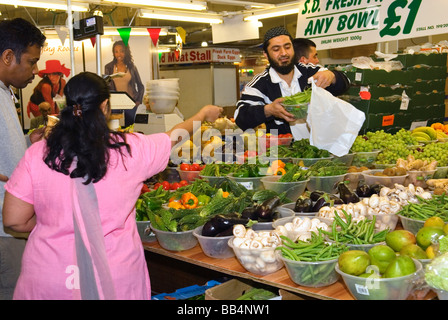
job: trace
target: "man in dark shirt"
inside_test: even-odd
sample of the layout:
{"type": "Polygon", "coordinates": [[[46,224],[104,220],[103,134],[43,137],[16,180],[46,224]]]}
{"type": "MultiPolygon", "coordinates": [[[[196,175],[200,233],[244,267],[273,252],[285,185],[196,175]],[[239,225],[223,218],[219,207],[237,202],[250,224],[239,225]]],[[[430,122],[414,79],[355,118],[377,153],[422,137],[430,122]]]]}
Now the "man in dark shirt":
{"type": "Polygon", "coordinates": [[[236,124],[243,130],[257,127],[265,122],[267,133],[276,128],[278,134],[292,133],[295,140],[309,138],[309,132],[304,119],[297,119],[282,106],[283,97],[292,95],[305,90],[309,85],[308,79],[312,77],[317,86],[325,88],[334,95],[343,94],[349,87],[349,79],[341,72],[327,70],[319,66],[299,64],[296,63],[292,37],[284,27],[276,27],[266,31],[263,47],[265,57],[269,60],[269,65],[264,72],[258,74],[247,84],[243,90],[234,115],[236,124]]]}

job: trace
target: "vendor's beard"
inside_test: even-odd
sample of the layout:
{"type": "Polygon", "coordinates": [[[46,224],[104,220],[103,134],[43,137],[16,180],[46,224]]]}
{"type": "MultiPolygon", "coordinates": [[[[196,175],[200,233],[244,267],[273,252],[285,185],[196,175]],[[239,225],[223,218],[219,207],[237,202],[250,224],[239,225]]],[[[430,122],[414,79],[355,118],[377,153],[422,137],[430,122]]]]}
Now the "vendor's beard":
{"type": "Polygon", "coordinates": [[[280,65],[275,61],[271,59],[272,58],[268,56],[268,60],[271,67],[279,73],[283,75],[289,74],[294,68],[294,64],[295,65],[293,60],[291,60],[289,64],[285,65],[280,65]]]}

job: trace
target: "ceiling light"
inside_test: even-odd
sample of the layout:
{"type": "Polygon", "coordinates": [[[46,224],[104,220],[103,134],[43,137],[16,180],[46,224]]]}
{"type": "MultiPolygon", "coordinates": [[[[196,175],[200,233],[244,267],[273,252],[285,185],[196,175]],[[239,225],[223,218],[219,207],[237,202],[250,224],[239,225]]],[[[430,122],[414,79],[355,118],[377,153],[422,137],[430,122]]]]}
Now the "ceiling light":
{"type": "MultiPolygon", "coordinates": [[[[48,9],[48,8],[67,11],[67,5],[65,1],[57,2],[58,1],[46,2],[35,1],[13,0],[0,0],[0,4],[17,6],[26,7],[41,8],[48,9]]],[[[82,3],[78,3],[71,6],[71,10],[79,12],[87,12],[89,9],[89,5],[82,3]]]]}
{"type": "Polygon", "coordinates": [[[275,17],[283,16],[287,15],[298,14],[299,10],[299,2],[295,2],[295,3],[287,5],[277,6],[274,8],[255,10],[251,12],[247,15],[244,18],[245,21],[253,20],[257,20],[275,17]]]}
{"type": "Polygon", "coordinates": [[[206,41],[202,41],[201,46],[202,47],[208,47],[208,42],[206,41]]]}
{"type": "Polygon", "coordinates": [[[119,4],[127,4],[145,6],[156,7],[171,8],[175,9],[196,10],[206,10],[207,7],[205,2],[195,1],[188,1],[178,0],[174,1],[166,0],[163,1],[159,0],[150,0],[152,1],[144,0],[119,0],[121,1],[113,0],[103,0],[109,2],[113,2],[119,4]]]}
{"type": "Polygon", "coordinates": [[[190,14],[183,12],[172,11],[164,10],[166,11],[156,10],[145,10],[141,9],[141,17],[144,18],[156,19],[165,20],[170,20],[192,22],[203,23],[218,24],[223,22],[222,17],[217,14],[204,14],[198,13],[190,14]]]}
{"type": "Polygon", "coordinates": [[[226,4],[230,5],[247,7],[254,8],[266,8],[274,6],[272,4],[264,3],[253,2],[236,0],[210,0],[207,2],[214,3],[226,4]]]}

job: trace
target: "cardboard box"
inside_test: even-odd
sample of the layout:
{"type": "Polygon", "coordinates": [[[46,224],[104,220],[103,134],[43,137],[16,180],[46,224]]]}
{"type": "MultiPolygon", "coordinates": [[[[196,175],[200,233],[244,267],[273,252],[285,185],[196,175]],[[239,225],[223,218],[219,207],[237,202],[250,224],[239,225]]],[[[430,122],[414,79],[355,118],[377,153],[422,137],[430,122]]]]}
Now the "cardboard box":
{"type": "MultiPolygon", "coordinates": [[[[253,288],[266,288],[262,284],[256,283],[248,280],[232,279],[212,288],[205,290],[205,300],[235,300],[243,295],[253,288]]],[[[281,296],[279,296],[274,300],[279,300],[281,296]]],[[[268,288],[265,289],[269,290],[268,288]]]]}
{"type": "Polygon", "coordinates": [[[442,79],[446,80],[447,76],[447,66],[427,66],[421,65],[408,68],[406,71],[408,79],[399,83],[408,83],[409,80],[415,81],[417,79],[425,80],[442,79]]]}
{"type": "Polygon", "coordinates": [[[447,53],[433,53],[429,54],[421,53],[417,53],[415,54],[400,54],[395,58],[393,60],[401,61],[405,68],[413,66],[422,64],[432,66],[446,66],[447,62],[447,53]]]}
{"type": "Polygon", "coordinates": [[[402,95],[404,90],[408,96],[414,94],[414,88],[410,85],[403,85],[399,84],[395,85],[371,84],[373,85],[368,85],[364,86],[360,85],[352,85],[346,93],[347,95],[358,96],[361,91],[366,91],[370,92],[372,99],[377,99],[380,97],[384,97],[396,95],[402,95]]]}
{"type": "Polygon", "coordinates": [[[445,92],[446,80],[447,79],[436,79],[428,80],[416,79],[409,82],[408,81],[409,85],[413,88],[414,93],[427,93],[436,91],[439,92],[445,92]]]}
{"type": "Polygon", "coordinates": [[[407,71],[403,70],[395,70],[388,72],[384,70],[357,69],[356,69],[352,71],[346,71],[346,74],[352,84],[364,85],[375,84],[386,84],[390,85],[397,84],[406,84],[408,76],[407,71]]]}

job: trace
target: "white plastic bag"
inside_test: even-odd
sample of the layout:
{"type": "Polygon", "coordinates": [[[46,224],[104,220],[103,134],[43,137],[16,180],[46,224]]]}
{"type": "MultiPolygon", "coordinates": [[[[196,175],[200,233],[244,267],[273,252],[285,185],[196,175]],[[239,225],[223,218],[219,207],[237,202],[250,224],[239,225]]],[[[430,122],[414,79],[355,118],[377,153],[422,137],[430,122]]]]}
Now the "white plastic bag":
{"type": "Polygon", "coordinates": [[[339,157],[347,154],[356,138],[365,120],[365,114],[349,103],[334,96],[326,90],[315,85],[314,81],[312,81],[312,90],[311,99],[308,110],[307,123],[310,129],[310,144],[320,149],[324,149],[339,157]]]}

